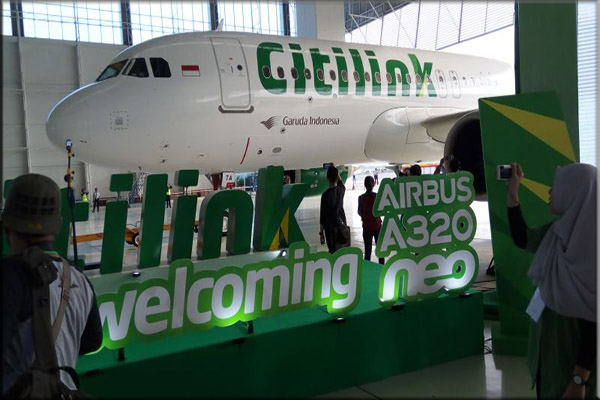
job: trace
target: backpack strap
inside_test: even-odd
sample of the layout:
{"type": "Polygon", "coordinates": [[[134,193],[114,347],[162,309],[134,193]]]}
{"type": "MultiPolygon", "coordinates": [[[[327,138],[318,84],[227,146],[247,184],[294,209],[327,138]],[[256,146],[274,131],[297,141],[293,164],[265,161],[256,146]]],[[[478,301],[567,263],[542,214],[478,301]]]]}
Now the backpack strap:
{"type": "Polygon", "coordinates": [[[56,368],[60,371],[60,370],[64,371],[69,374],[73,382],[77,388],[80,388],[80,384],[77,373],[76,372],[72,367],[66,366],[56,368]]]}
{"type": "Polygon", "coordinates": [[[54,344],[52,340],[52,330],[50,324],[50,303],[49,284],[41,286],[37,285],[32,286],[32,296],[33,314],[32,318],[33,328],[33,338],[36,357],[34,363],[39,369],[47,371],[56,370],[58,364],[54,344]]]}
{"type": "Polygon", "coordinates": [[[70,296],[71,278],[71,274],[70,267],[66,260],[63,259],[63,275],[62,273],[63,281],[63,286],[61,294],[61,299],[59,307],[54,323],[52,327],[52,338],[53,344],[56,343],[56,340],[61,327],[63,318],[69,301],[70,296]]]}
{"type": "Polygon", "coordinates": [[[55,371],[58,375],[57,364],[57,359],[52,336],[50,309],[50,295],[49,286],[57,277],[57,271],[51,259],[43,250],[36,246],[30,246],[18,255],[13,257],[22,264],[31,282],[32,298],[32,309],[33,342],[36,355],[33,368],[48,371],[55,371]]]}

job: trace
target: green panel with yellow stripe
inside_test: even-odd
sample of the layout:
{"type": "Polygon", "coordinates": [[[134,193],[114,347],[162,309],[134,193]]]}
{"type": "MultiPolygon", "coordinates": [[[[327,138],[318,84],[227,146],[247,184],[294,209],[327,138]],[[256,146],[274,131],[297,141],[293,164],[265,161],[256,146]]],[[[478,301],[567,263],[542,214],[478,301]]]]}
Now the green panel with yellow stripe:
{"type": "Polygon", "coordinates": [[[496,271],[500,324],[499,328],[493,330],[494,351],[498,354],[524,355],[526,351],[529,319],[525,311],[534,289],[527,273],[534,255],[514,246],[508,226],[507,211],[507,181],[496,179],[496,166],[516,162],[522,166],[525,176],[519,189],[521,207],[527,224],[532,227],[546,224],[555,218],[548,208],[549,190],[552,185],[557,167],[575,162],[578,158],[577,149],[574,149],[555,92],[538,93],[479,99],[479,106],[486,182],[489,206],[492,243],[496,271]]]}

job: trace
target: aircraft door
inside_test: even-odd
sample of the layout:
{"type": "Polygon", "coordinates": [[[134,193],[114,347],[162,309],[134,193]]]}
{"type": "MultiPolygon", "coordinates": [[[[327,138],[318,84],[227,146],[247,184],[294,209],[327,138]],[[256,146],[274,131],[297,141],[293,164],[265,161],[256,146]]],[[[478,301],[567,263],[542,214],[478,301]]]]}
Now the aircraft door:
{"type": "Polygon", "coordinates": [[[460,96],[460,84],[458,75],[456,71],[451,70],[450,72],[449,70],[451,80],[452,90],[454,98],[459,98],[460,96]]]}
{"type": "Polygon", "coordinates": [[[213,37],[211,41],[219,74],[220,89],[222,106],[218,108],[223,112],[252,112],[253,108],[251,105],[249,75],[246,59],[241,44],[238,39],[213,37]]]}
{"type": "Polygon", "coordinates": [[[446,98],[447,94],[447,89],[445,77],[443,71],[439,70],[436,70],[436,74],[438,86],[438,93],[441,98],[446,98]]]}

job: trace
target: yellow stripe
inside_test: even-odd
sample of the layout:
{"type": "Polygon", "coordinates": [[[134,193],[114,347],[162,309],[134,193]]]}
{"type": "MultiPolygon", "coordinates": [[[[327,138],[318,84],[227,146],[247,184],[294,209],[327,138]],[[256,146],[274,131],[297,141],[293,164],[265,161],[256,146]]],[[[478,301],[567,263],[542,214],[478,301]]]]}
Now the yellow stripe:
{"type": "Polygon", "coordinates": [[[278,229],[271,244],[269,248],[270,251],[277,250],[279,247],[279,229],[278,229]]]}
{"type": "Polygon", "coordinates": [[[291,210],[287,209],[271,244],[268,250],[275,250],[279,248],[280,237],[280,233],[282,233],[287,244],[288,241],[289,231],[289,214],[291,210]]]}
{"type": "Polygon", "coordinates": [[[576,161],[575,155],[565,121],[561,120],[512,107],[489,101],[490,100],[482,100],[488,105],[551,147],[572,161],[576,161]]]}
{"type": "Polygon", "coordinates": [[[289,243],[288,239],[289,233],[289,214],[290,210],[288,209],[284,215],[284,217],[281,224],[281,229],[283,233],[286,243],[289,243]]]}
{"type": "Polygon", "coordinates": [[[426,82],[422,82],[421,88],[418,94],[417,95],[418,97],[422,97],[424,96],[424,92],[426,89],[426,82]]]}
{"type": "Polygon", "coordinates": [[[538,182],[533,181],[526,178],[522,178],[521,182],[525,187],[546,203],[549,203],[549,190],[551,187],[538,182]]]}

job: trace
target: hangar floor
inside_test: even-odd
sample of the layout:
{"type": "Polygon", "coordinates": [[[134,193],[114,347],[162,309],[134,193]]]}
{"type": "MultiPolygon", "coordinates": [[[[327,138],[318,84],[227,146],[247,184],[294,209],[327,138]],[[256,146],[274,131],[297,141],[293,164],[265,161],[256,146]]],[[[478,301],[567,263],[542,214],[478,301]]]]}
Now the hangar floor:
{"type": "MultiPolygon", "coordinates": [[[[521,357],[495,356],[486,350],[486,354],[467,358],[408,373],[391,377],[382,381],[350,388],[321,396],[319,398],[386,398],[449,397],[498,398],[502,397],[535,398],[535,391],[531,389],[525,359],[521,357]]],[[[477,218],[477,231],[472,245],[479,255],[480,267],[474,288],[483,291],[495,289],[495,279],[485,273],[492,257],[491,239],[487,203],[475,201],[472,206],[477,218]]],[[[307,241],[312,244],[317,244],[318,250],[327,251],[326,246],[319,244],[319,197],[305,198],[295,215],[307,241]]],[[[351,178],[348,182],[344,206],[351,232],[353,246],[363,249],[361,221],[356,211],[358,207],[358,196],[364,192],[363,182],[364,175],[356,175],[357,183],[353,191],[351,178]]],[[[89,221],[77,223],[77,234],[81,235],[101,232],[104,224],[104,208],[99,212],[90,214],[89,221]]],[[[78,244],[79,254],[86,254],[86,263],[96,263],[100,262],[101,240],[78,244]]],[[[134,269],[137,262],[137,248],[126,243],[124,258],[124,269],[134,269]]],[[[134,226],[139,224],[141,213],[141,204],[135,204],[130,208],[127,223],[134,226]]],[[[491,349],[491,325],[497,322],[485,321],[486,349],[491,349]]],[[[162,263],[167,264],[168,230],[163,235],[162,263]]],[[[166,209],[165,224],[170,222],[172,209],[166,209]]]]}

